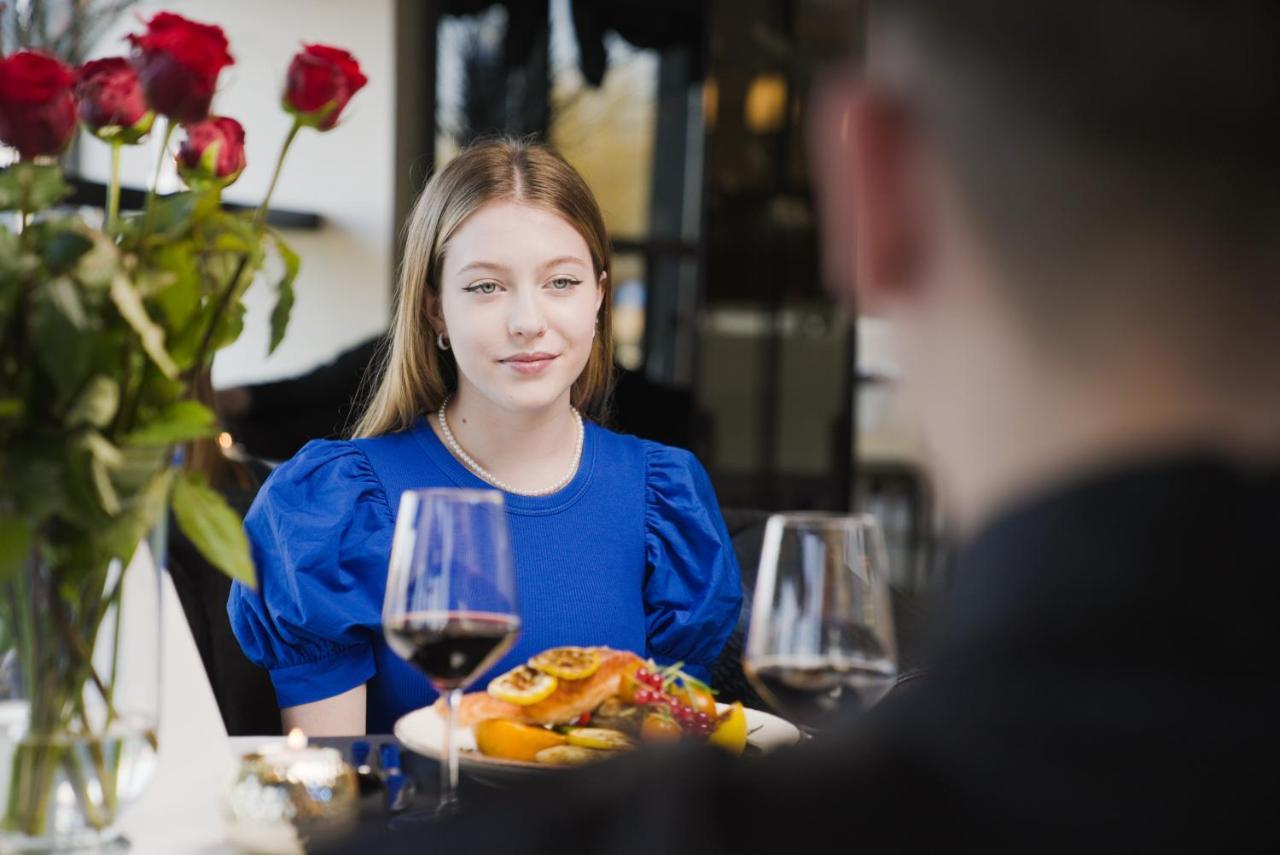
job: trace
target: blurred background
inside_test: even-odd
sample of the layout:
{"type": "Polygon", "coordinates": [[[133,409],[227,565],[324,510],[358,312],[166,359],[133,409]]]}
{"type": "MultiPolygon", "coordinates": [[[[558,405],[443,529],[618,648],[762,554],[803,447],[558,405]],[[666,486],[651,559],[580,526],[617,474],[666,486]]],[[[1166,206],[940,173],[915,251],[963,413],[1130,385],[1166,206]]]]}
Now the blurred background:
{"type": "MultiPolygon", "coordinates": [[[[275,193],[272,218],[304,258],[291,331],[270,359],[265,348],[271,296],[265,286],[250,292],[245,334],[217,357],[213,379],[227,431],[221,441],[228,454],[273,462],[287,457],[308,438],[341,434],[392,309],[400,227],[430,173],[475,138],[501,133],[547,140],[581,171],[599,198],[613,239],[618,380],[614,428],[694,450],[710,472],[732,528],[746,526],[779,509],[861,510],[875,513],[885,528],[895,589],[923,596],[939,585],[945,563],[937,542],[937,513],[916,442],[897,410],[894,363],[886,331],[875,318],[851,317],[834,308],[823,283],[805,133],[811,83],[826,66],[861,54],[861,0],[286,0],[10,0],[2,12],[4,47],[43,46],[71,61],[126,52],[122,36],[161,8],[224,27],[236,53],[214,107],[247,127],[248,170],[225,195],[251,205],[265,192],[275,152],[289,127],[276,90],[299,40],[341,44],[358,56],[370,82],[345,115],[343,133],[314,135],[295,149],[275,193]]],[[[108,146],[78,145],[67,155],[88,202],[108,175],[108,146]]],[[[146,188],[160,140],[125,153],[125,184],[146,188]]],[[[161,193],[181,188],[170,169],[160,176],[161,193]]]]}

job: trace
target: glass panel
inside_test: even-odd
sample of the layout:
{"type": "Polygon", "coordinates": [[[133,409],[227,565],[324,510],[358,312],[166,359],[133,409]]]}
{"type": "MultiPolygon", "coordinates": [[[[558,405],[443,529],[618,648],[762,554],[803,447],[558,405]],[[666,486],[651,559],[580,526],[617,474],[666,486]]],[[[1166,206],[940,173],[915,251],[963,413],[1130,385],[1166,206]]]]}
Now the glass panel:
{"type": "Polygon", "coordinates": [[[643,255],[618,253],[613,257],[613,318],[612,322],[615,350],[615,361],[619,366],[631,370],[637,370],[643,365],[646,303],[646,287],[643,255]]]}
{"type": "Polygon", "coordinates": [[[585,178],[601,205],[609,231],[614,238],[637,238],[648,234],[658,66],[657,51],[634,48],[612,31],[605,36],[607,71],[600,87],[592,87],[584,78],[579,67],[579,51],[568,0],[553,0],[551,7],[551,111],[550,142],[585,178]]]}

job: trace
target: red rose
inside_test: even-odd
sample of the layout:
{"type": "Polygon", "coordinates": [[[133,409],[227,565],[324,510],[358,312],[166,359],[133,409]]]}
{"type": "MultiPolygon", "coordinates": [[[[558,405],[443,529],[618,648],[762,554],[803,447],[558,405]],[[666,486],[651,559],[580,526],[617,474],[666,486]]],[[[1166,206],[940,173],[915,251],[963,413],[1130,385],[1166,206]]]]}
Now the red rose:
{"type": "Polygon", "coordinates": [[[40,53],[24,50],[0,60],[0,140],[18,149],[23,160],[43,155],[55,155],[62,151],[73,137],[76,126],[76,113],[72,90],[74,77],[70,69],[57,60],[40,53]]]}
{"type": "Polygon", "coordinates": [[[207,117],[220,71],[235,61],[228,52],[228,42],[221,27],[194,22],[172,13],[162,12],[152,17],[144,34],[127,36],[135,49],[134,64],[137,69],[149,103],[154,110],[176,122],[186,124],[201,121],[207,117]]]}
{"type": "Polygon", "coordinates": [[[238,121],[227,117],[211,117],[205,121],[185,126],[186,138],[180,147],[176,158],[179,172],[188,185],[195,186],[205,183],[215,183],[224,187],[235,181],[245,168],[244,130],[238,121]]]}
{"type": "Polygon", "coordinates": [[[126,58],[113,57],[86,62],[77,72],[75,90],[79,117],[89,131],[106,140],[120,139],[127,143],[136,143],[150,131],[155,114],[149,109],[136,71],[126,58]]]}
{"type": "Polygon", "coordinates": [[[304,123],[324,131],[335,126],[341,113],[353,95],[368,82],[356,59],[347,51],[329,46],[314,44],[305,46],[293,58],[288,71],[283,101],[285,109],[295,115],[304,123]]]}

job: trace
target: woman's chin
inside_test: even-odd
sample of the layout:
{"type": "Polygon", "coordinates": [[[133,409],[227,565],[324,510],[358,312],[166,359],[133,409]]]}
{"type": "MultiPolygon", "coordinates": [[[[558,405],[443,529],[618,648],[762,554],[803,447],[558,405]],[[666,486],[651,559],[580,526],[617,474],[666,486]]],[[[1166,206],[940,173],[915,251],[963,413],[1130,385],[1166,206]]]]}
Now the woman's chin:
{"type": "Polygon", "coordinates": [[[525,414],[532,414],[561,403],[571,387],[562,380],[554,380],[550,378],[538,378],[536,379],[525,379],[519,382],[502,384],[493,391],[492,399],[501,404],[502,408],[514,413],[525,414]]]}

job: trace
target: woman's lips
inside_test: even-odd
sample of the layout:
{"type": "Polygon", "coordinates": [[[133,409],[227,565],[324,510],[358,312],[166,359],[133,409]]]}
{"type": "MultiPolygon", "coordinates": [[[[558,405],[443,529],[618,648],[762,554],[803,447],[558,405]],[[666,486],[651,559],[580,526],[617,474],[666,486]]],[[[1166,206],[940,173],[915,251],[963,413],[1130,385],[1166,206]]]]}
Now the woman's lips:
{"type": "Polygon", "coordinates": [[[545,371],[558,356],[544,353],[518,355],[502,360],[501,363],[520,375],[527,376],[537,375],[545,371]]]}

